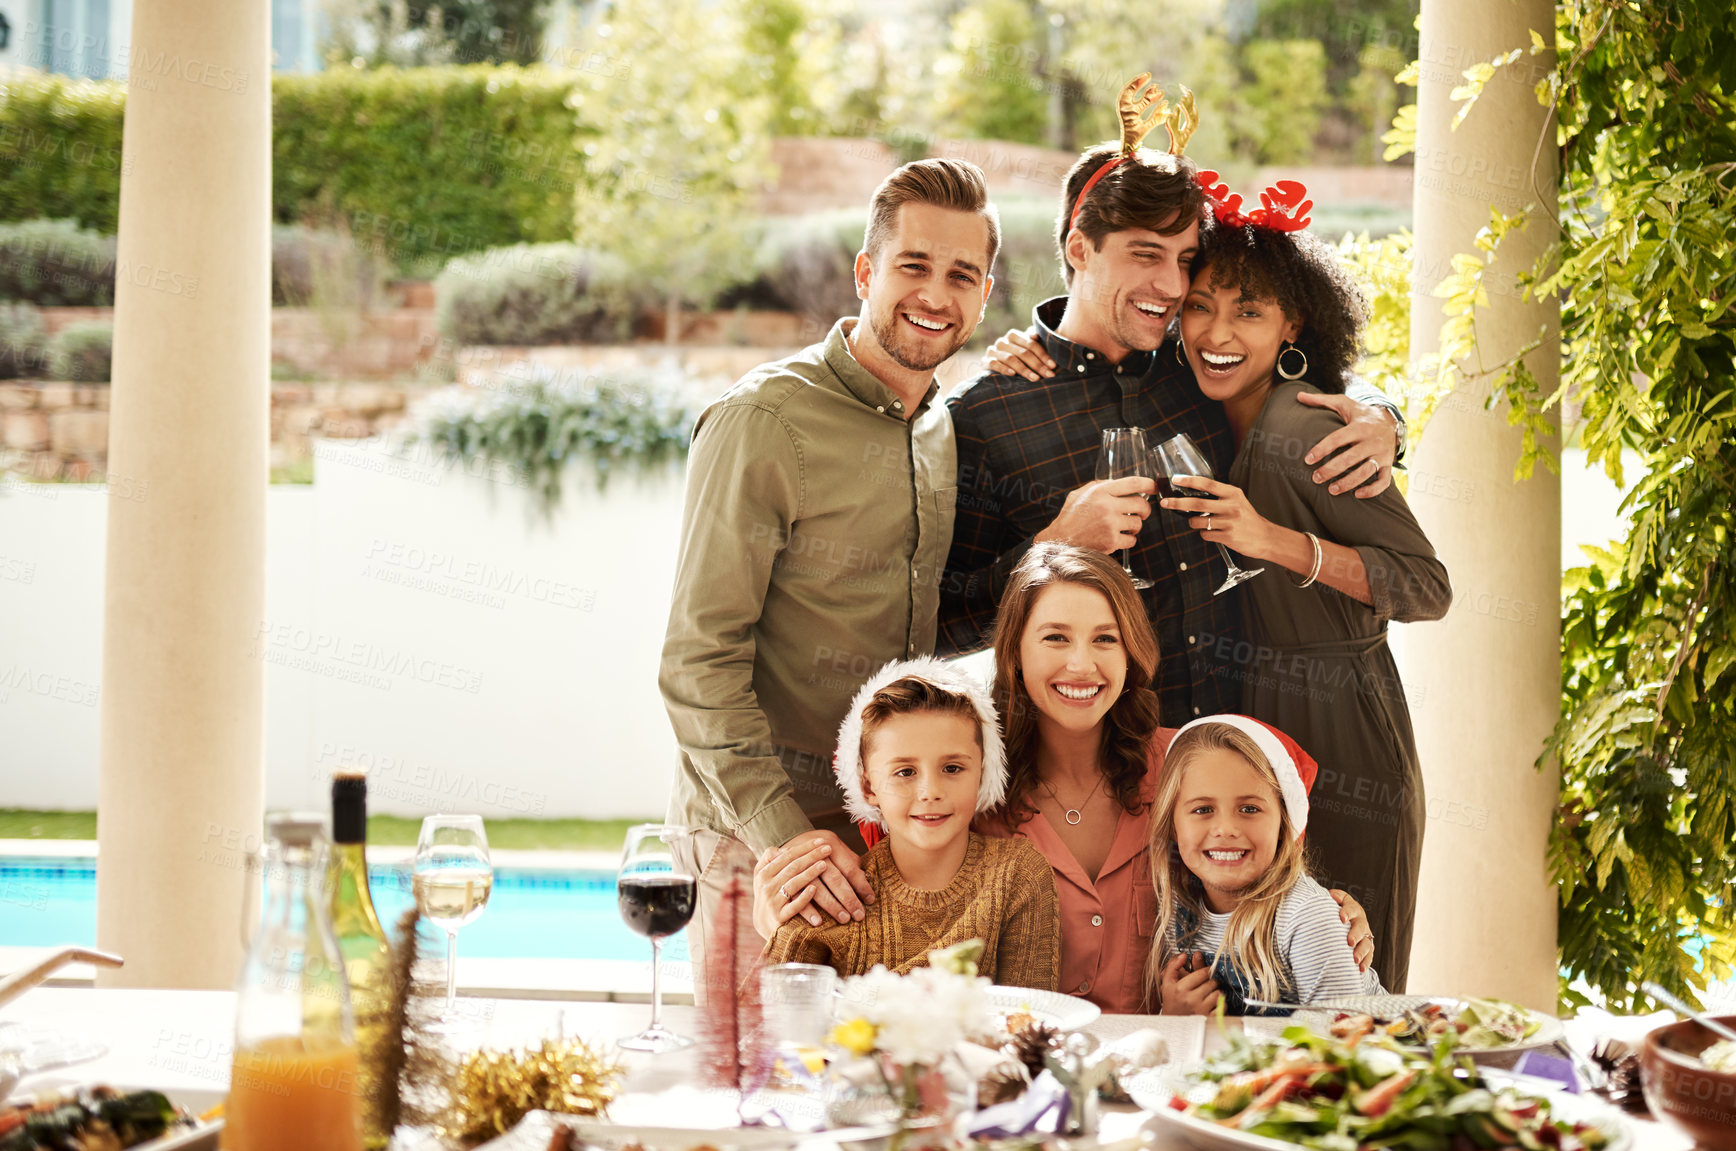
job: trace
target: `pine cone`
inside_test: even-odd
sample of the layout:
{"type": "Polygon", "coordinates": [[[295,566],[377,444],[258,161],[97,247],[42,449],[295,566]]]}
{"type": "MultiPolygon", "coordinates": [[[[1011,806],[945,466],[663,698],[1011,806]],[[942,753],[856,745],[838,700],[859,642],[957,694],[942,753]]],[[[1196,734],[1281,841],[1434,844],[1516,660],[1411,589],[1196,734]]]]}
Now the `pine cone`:
{"type": "Polygon", "coordinates": [[[984,1107],[1011,1101],[1020,1097],[1029,1085],[1027,1078],[1016,1069],[1002,1067],[990,1072],[978,1086],[979,1106],[984,1107]]]}
{"type": "Polygon", "coordinates": [[[1601,1091],[1604,1095],[1625,1110],[1639,1114],[1648,1114],[1641,1081],[1640,1060],[1628,1045],[1619,1040],[1607,1039],[1598,1043],[1590,1052],[1590,1059],[1607,1074],[1607,1081],[1601,1091]]]}
{"type": "Polygon", "coordinates": [[[1059,1045],[1060,1038],[1058,1030],[1049,1024],[1034,1021],[1017,1030],[1001,1050],[1021,1063],[1032,1078],[1040,1074],[1045,1066],[1045,1054],[1059,1045]]]}

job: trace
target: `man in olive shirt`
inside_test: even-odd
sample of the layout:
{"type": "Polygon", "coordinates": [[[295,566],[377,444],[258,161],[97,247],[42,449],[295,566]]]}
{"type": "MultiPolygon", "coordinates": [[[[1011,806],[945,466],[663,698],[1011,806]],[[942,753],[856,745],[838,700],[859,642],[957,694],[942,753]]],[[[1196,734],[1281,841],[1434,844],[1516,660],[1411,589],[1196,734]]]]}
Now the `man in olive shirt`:
{"type": "Polygon", "coordinates": [[[824,341],[749,374],[701,415],[691,447],[680,554],[659,681],[680,749],[669,820],[698,830],[676,850],[701,881],[699,906],[689,936],[697,986],[703,987],[704,952],[723,886],[759,853],[805,836],[831,847],[829,861],[815,886],[815,904],[841,921],[863,917],[861,902],[873,897],[857,861],[862,842],[846,816],[831,764],[837,729],[859,685],[887,661],[931,652],[936,638],[939,579],[951,538],[957,484],[953,435],[933,370],[968,340],[982,316],[999,242],[998,221],[979,168],[966,162],[932,158],[903,166],[876,189],[855,271],[861,315],[838,321],[824,341]]]}

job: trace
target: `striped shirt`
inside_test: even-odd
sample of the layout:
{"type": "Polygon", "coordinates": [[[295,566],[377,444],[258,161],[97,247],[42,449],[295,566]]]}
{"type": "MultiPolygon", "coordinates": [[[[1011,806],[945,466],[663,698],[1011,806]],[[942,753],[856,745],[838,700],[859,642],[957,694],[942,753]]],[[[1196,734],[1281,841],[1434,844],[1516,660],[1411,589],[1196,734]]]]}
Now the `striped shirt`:
{"type": "MultiPolygon", "coordinates": [[[[1317,881],[1305,875],[1280,902],[1275,921],[1275,948],[1283,965],[1288,989],[1281,999],[1301,1005],[1383,993],[1376,971],[1359,972],[1336,901],[1317,881]]],[[[1203,952],[1209,961],[1222,944],[1231,917],[1202,907],[1200,923],[1186,943],[1186,950],[1203,952]]]]}

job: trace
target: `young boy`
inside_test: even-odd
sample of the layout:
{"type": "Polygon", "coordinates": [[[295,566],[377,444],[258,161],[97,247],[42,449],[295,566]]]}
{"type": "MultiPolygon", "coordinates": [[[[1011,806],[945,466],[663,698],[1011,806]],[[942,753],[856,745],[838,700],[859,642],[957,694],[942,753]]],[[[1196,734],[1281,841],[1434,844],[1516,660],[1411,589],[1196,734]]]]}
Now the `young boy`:
{"type": "Polygon", "coordinates": [[[887,835],[861,861],[877,896],[863,920],[811,926],[799,917],[786,921],[766,947],[766,961],[825,964],[845,976],[864,974],[877,964],[901,974],[925,962],[929,951],[977,938],[985,942],[978,969],[997,984],[1055,990],[1058,975],[1059,926],[1053,875],[1045,858],[1027,840],[985,837],[969,830],[974,815],[997,805],[1004,796],[1006,769],[998,721],[988,693],[965,674],[931,657],[888,664],[860,689],[840,729],[835,769],[852,818],[880,826],[887,835]]]}

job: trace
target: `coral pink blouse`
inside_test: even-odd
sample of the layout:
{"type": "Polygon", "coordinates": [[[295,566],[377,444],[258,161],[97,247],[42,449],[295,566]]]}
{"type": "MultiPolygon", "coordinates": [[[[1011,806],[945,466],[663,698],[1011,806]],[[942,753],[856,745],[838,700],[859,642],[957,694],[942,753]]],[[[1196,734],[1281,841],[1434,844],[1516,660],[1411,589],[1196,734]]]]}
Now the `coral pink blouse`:
{"type": "Polygon", "coordinates": [[[977,820],[977,829],[987,835],[1026,837],[1043,855],[1053,868],[1061,925],[1060,991],[1088,999],[1107,1013],[1143,1013],[1150,1010],[1145,988],[1146,970],[1156,931],[1156,898],[1149,858],[1150,807],[1161,777],[1164,755],[1176,729],[1158,729],[1148,752],[1148,768],[1139,793],[1147,808],[1137,815],[1121,810],[1108,855],[1094,883],[1041,813],[1036,814],[1011,831],[1002,818],[977,820]]]}

